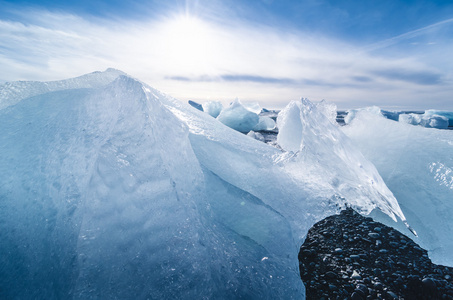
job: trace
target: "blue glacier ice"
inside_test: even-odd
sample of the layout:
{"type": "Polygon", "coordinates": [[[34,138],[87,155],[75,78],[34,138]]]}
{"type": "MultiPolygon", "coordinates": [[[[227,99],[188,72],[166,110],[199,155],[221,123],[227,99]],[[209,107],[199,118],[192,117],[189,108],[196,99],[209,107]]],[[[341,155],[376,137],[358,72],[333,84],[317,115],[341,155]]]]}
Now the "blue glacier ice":
{"type": "Polygon", "coordinates": [[[349,110],[347,114],[344,118],[345,124],[348,124],[352,122],[358,113],[365,112],[384,117],[390,120],[397,121],[413,125],[417,125],[429,128],[446,129],[453,125],[453,112],[434,110],[432,109],[421,112],[416,113],[410,112],[399,112],[382,110],[382,109],[376,106],[362,108],[349,110]]]}
{"type": "Polygon", "coordinates": [[[75,78],[57,81],[42,82],[36,81],[28,81],[8,82],[1,85],[0,92],[0,109],[15,104],[23,99],[34,96],[50,92],[69,89],[95,88],[104,86],[112,81],[121,75],[126,75],[123,71],[110,68],[103,72],[99,72],[99,71],[91,73],[75,78]]]}
{"type": "Polygon", "coordinates": [[[362,108],[356,109],[352,109],[347,111],[347,115],[344,118],[344,122],[347,124],[351,123],[352,121],[356,116],[356,114],[362,111],[366,111],[372,114],[379,115],[383,115],[382,112],[382,110],[377,106],[371,106],[369,107],[362,108]]]}
{"type": "Polygon", "coordinates": [[[202,104],[203,111],[215,118],[219,115],[223,108],[223,106],[221,102],[217,101],[207,101],[202,104]]]}
{"type": "Polygon", "coordinates": [[[280,116],[282,149],[275,148],[231,129],[209,115],[174,99],[119,71],[110,69],[67,80],[52,82],[17,82],[0,84],[0,298],[53,299],[233,299],[304,299],[305,293],[299,274],[297,254],[307,232],[314,223],[348,205],[365,214],[377,208],[395,219],[406,220],[400,207],[372,164],[363,157],[331,119],[329,106],[317,106],[306,100],[291,102],[280,116]],[[297,135],[296,143],[286,146],[291,133],[297,135]]]}
{"type": "Polygon", "coordinates": [[[259,116],[258,124],[256,124],[252,130],[257,131],[268,131],[272,130],[276,128],[276,122],[271,118],[267,116],[259,116]]]}
{"type": "Polygon", "coordinates": [[[449,121],[448,117],[442,115],[431,113],[434,111],[427,111],[423,114],[418,114],[412,113],[404,114],[400,114],[398,121],[401,122],[413,125],[418,125],[429,128],[446,129],[449,127],[449,121]]]}
{"type": "Polygon", "coordinates": [[[251,131],[246,135],[248,136],[255,139],[260,141],[265,142],[265,138],[264,137],[260,132],[251,131]]]}
{"type": "Polygon", "coordinates": [[[242,103],[242,102],[237,99],[228,106],[229,107],[224,108],[217,117],[217,120],[221,122],[231,128],[236,130],[240,132],[247,133],[255,128],[259,121],[259,117],[258,114],[246,108],[242,103]]]}
{"type": "Polygon", "coordinates": [[[293,101],[279,113],[277,121],[279,132],[277,139],[278,144],[284,149],[294,154],[294,159],[285,167],[314,190],[316,195],[333,195],[340,199],[346,199],[347,203],[363,213],[368,215],[376,206],[396,220],[395,215],[405,222],[404,214],[399,208],[398,203],[393,194],[387,187],[373,164],[367,160],[339,128],[334,119],[331,112],[337,109],[323,103],[316,105],[304,98],[299,101],[293,101]]]}
{"type": "Polygon", "coordinates": [[[428,109],[430,110],[426,110],[424,114],[428,116],[432,115],[436,115],[447,118],[448,120],[449,126],[453,127],[453,112],[440,110],[428,109]]]}
{"type": "Polygon", "coordinates": [[[205,105],[208,113],[212,116],[217,116],[217,120],[230,127],[242,133],[246,133],[253,131],[273,130],[276,126],[275,120],[267,116],[259,116],[261,109],[258,103],[254,102],[248,103],[247,102],[243,103],[237,99],[227,107],[223,108],[216,102],[209,102],[205,105]]]}
{"type": "MultiPolygon", "coordinates": [[[[342,128],[364,155],[368,159],[375,165],[387,185],[396,197],[408,221],[418,234],[418,237],[408,235],[427,250],[431,259],[438,264],[453,266],[453,227],[452,223],[453,203],[453,131],[413,126],[403,122],[394,122],[383,117],[363,110],[357,114],[350,124],[342,128]]],[[[403,231],[403,224],[399,223],[396,224],[377,212],[373,212],[375,218],[403,231]]]]}

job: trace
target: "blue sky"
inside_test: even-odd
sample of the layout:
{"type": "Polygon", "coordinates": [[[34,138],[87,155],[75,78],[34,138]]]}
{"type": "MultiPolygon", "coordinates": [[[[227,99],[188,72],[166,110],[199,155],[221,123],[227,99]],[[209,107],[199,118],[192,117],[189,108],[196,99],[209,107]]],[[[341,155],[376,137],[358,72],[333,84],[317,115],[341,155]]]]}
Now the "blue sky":
{"type": "Polygon", "coordinates": [[[184,101],[191,99],[200,102],[217,99],[227,104],[237,97],[244,101],[257,101],[267,108],[283,108],[289,101],[305,97],[315,101],[324,99],[336,103],[339,108],[351,108],[375,105],[391,109],[453,109],[453,1],[365,1],[337,0],[279,1],[275,0],[185,1],[121,1],[117,0],[103,1],[0,1],[0,81],[31,80],[58,80],[112,67],[122,70],[160,90],[184,101]]]}

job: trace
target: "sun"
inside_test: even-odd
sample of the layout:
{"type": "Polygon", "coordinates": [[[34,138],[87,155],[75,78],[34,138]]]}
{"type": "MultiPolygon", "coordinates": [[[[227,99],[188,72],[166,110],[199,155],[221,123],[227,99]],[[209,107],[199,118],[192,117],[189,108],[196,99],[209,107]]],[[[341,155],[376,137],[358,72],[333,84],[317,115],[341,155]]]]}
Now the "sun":
{"type": "Polygon", "coordinates": [[[185,15],[168,20],[163,27],[163,40],[162,42],[165,49],[165,57],[176,67],[182,72],[186,72],[196,68],[198,70],[207,67],[212,57],[213,34],[207,23],[197,18],[185,15]]]}

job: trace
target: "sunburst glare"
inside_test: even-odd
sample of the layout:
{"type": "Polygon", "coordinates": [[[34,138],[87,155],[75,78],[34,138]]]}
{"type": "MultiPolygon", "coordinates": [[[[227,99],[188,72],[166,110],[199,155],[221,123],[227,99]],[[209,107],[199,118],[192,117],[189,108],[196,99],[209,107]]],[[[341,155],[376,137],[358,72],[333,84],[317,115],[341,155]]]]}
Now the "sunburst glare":
{"type": "Polygon", "coordinates": [[[161,29],[162,45],[165,51],[165,55],[168,61],[172,63],[174,68],[185,74],[189,74],[196,69],[198,73],[203,69],[206,73],[214,58],[213,39],[215,39],[215,35],[213,31],[205,21],[192,16],[182,15],[169,20],[163,23],[161,29]]]}

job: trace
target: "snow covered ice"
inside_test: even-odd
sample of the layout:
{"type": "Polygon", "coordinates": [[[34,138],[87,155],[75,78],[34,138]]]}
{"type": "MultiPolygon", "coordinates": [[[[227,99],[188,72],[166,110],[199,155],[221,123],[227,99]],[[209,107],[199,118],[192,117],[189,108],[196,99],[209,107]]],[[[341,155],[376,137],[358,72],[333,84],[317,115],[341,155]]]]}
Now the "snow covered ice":
{"type": "MultiPolygon", "coordinates": [[[[408,235],[426,249],[434,263],[453,266],[453,228],[451,219],[453,212],[453,135],[451,130],[442,130],[411,125],[401,122],[402,115],[400,115],[400,122],[395,122],[364,110],[357,114],[354,119],[349,125],[342,128],[359,148],[366,158],[370,160],[376,167],[387,185],[396,197],[410,224],[417,231],[419,238],[408,235]]],[[[396,224],[380,214],[376,212],[374,217],[386,224],[395,227],[402,231],[402,224],[396,224]]]]}
{"type": "MultiPolygon", "coordinates": [[[[90,298],[155,299],[227,299],[236,298],[259,299],[304,299],[304,288],[299,275],[297,254],[308,229],[316,222],[348,204],[364,214],[378,208],[393,218],[405,219],[400,207],[372,164],[355,149],[349,139],[331,120],[329,106],[317,106],[306,100],[291,103],[279,117],[283,128],[279,139],[285,152],[231,129],[206,113],[173,99],[119,71],[109,70],[67,80],[47,83],[25,82],[8,83],[0,86],[0,231],[2,242],[0,246],[0,294],[1,298],[84,299],[90,298]],[[297,136],[295,144],[288,141],[290,133],[297,136]]],[[[232,106],[245,115],[252,112],[239,103],[232,106]]],[[[243,132],[249,132],[260,120],[250,116],[255,121],[243,132]]],[[[451,165],[431,165],[434,172],[451,165]]],[[[236,113],[223,118],[235,120],[236,113]]]]}

